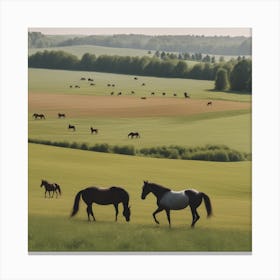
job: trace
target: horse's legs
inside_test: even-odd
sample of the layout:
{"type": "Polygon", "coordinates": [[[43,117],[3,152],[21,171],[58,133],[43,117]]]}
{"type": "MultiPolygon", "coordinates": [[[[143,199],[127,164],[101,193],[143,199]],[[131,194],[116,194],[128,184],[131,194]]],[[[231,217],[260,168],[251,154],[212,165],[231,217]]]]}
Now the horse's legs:
{"type": "Polygon", "coordinates": [[[165,209],[167,217],[169,224],[170,229],[171,227],[170,214],[170,209],[165,209]]]}
{"type": "Polygon", "coordinates": [[[160,212],[164,210],[163,208],[159,207],[158,208],[153,214],[152,214],[154,219],[157,224],[159,224],[158,220],[157,220],[155,215],[160,212]]]}
{"type": "Polygon", "coordinates": [[[45,199],[46,197],[47,189],[46,191],[45,189],[45,199]]]}
{"type": "Polygon", "coordinates": [[[192,216],[193,218],[192,222],[191,227],[194,227],[196,222],[200,219],[200,217],[197,211],[197,207],[199,206],[193,205],[189,206],[191,207],[192,216]]]}
{"type": "Polygon", "coordinates": [[[87,208],[88,222],[90,222],[91,209],[91,205],[88,205],[87,208]]]}
{"type": "Polygon", "coordinates": [[[117,217],[119,212],[118,209],[118,204],[114,204],[115,210],[116,212],[115,217],[115,221],[117,221],[117,217]]]}
{"type": "Polygon", "coordinates": [[[92,207],[92,203],[89,207],[91,216],[92,216],[94,221],[96,221],[95,217],[93,213],[92,207]]]}

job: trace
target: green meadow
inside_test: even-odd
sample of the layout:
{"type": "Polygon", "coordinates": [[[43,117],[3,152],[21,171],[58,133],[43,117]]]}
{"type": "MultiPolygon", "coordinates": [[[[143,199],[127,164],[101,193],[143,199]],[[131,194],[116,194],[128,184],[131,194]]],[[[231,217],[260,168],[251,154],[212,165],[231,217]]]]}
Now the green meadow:
{"type": "Polygon", "coordinates": [[[163,78],[142,76],[138,76],[138,80],[134,80],[135,75],[128,75],[108,73],[58,70],[35,69],[28,69],[28,91],[34,93],[67,94],[101,96],[103,95],[108,96],[112,91],[116,94],[121,91],[125,95],[131,95],[131,91],[135,91],[135,96],[151,96],[151,92],[155,92],[155,96],[161,96],[162,92],[166,92],[166,96],[172,97],[175,92],[178,98],[184,98],[184,92],[188,92],[192,99],[200,99],[223,100],[246,102],[251,102],[251,95],[247,94],[230,93],[224,92],[214,91],[214,81],[171,78],[163,78]],[[94,79],[95,86],[90,86],[89,81],[80,81],[81,77],[90,78],[94,79]],[[81,88],[70,88],[70,85],[79,85],[81,88]],[[115,84],[115,87],[108,87],[107,84],[115,84]],[[141,85],[145,82],[145,86],[141,85]]]}
{"type": "Polygon", "coordinates": [[[219,145],[226,145],[231,148],[243,152],[251,153],[251,135],[250,131],[251,123],[251,114],[246,110],[242,111],[234,111],[210,113],[198,115],[182,117],[128,118],[110,118],[94,117],[57,119],[57,117],[47,117],[46,120],[40,121],[32,119],[32,115],[29,116],[29,139],[72,142],[85,143],[91,145],[98,143],[106,143],[112,145],[132,145],[136,148],[150,147],[170,145],[178,145],[187,147],[203,146],[208,144],[219,145]],[[141,138],[137,139],[131,139],[127,137],[128,132],[133,130],[141,132],[141,138]],[[91,135],[89,129],[90,126],[100,129],[98,135],[91,135]],[[77,131],[73,133],[67,129],[69,123],[76,125],[77,131]]]}
{"type": "MultiPolygon", "coordinates": [[[[162,159],[101,153],[28,143],[28,247],[31,252],[45,251],[56,252],[60,251],[121,252],[145,252],[149,251],[184,252],[248,252],[252,251],[251,224],[251,161],[220,162],[162,159]],[[164,212],[158,214],[160,225],[155,224],[152,214],[157,207],[155,198],[151,193],[145,200],[141,200],[141,191],[144,180],[160,184],[175,190],[196,189],[209,195],[212,203],[214,216],[207,220],[204,202],[198,209],[201,218],[197,223],[195,229],[191,229],[191,212],[189,208],[179,211],[171,211],[172,228],[170,229],[164,212]],[[129,223],[125,222],[120,204],[118,222],[114,221],[115,214],[113,206],[94,205],[93,209],[97,222],[87,222],[86,204],[81,200],[79,213],[73,218],[69,218],[77,192],[89,186],[98,186],[102,187],[119,186],[129,191],[132,216],[129,223]],[[58,183],[62,189],[62,196],[57,198],[44,198],[44,189],[39,187],[42,179],[58,183]]],[[[237,101],[238,106],[251,102],[251,95],[213,91],[214,81],[148,77],[140,76],[135,80],[133,75],[125,75],[105,73],[39,69],[28,69],[28,76],[29,106],[28,123],[28,138],[39,140],[61,141],[93,144],[104,143],[111,145],[132,145],[137,148],[174,145],[185,146],[224,145],[242,152],[251,153],[251,109],[223,109],[232,101],[237,101]],[[164,98],[161,93],[166,92],[167,97],[182,98],[186,90],[196,102],[203,98],[201,110],[188,115],[180,115],[176,110],[173,116],[161,114],[155,117],[147,117],[144,113],[127,117],[112,114],[104,115],[93,114],[90,107],[88,114],[84,114],[83,99],[97,101],[87,96],[109,96],[113,90],[115,94],[121,92],[130,98],[112,97],[104,98],[111,104],[123,105],[123,110],[132,108],[124,101],[133,98],[142,101],[139,97],[150,96],[152,91],[156,93],[153,97],[160,101],[164,98]],[[210,111],[206,105],[207,100],[221,100],[222,111],[210,111]],[[64,108],[64,97],[72,111],[64,113],[68,116],[64,119],[57,119],[58,109],[64,108]],[[128,139],[127,134],[131,131],[140,131],[141,139],[128,139]],[[41,112],[47,115],[45,120],[34,120],[32,113],[41,112]],[[89,126],[100,129],[98,135],[90,135],[89,126]],[[91,86],[89,81],[80,81],[81,77],[93,78],[95,85],[91,86]],[[68,124],[76,125],[78,131],[72,132],[67,129],[68,124]],[[76,96],[80,99],[66,99],[70,96],[76,96]],[[81,88],[69,88],[77,84],[81,88]],[[116,85],[108,87],[108,83],[116,85]],[[132,97],[131,91],[135,92],[132,97]]]]}
{"type": "Polygon", "coordinates": [[[168,159],[159,159],[117,155],[75,150],[34,144],[29,144],[29,149],[28,228],[28,243],[29,251],[89,251],[94,252],[105,251],[185,251],[189,252],[196,251],[224,252],[251,251],[251,162],[226,163],[172,160],[168,159]],[[197,222],[195,230],[190,228],[191,218],[190,209],[171,212],[172,229],[168,228],[167,220],[164,212],[158,214],[160,225],[155,224],[151,214],[156,208],[155,198],[151,193],[144,201],[140,198],[143,179],[170,187],[175,190],[194,188],[209,195],[212,203],[214,215],[210,219],[206,219],[206,211],[203,203],[198,209],[201,219],[197,222]],[[78,191],[92,185],[101,187],[118,186],[124,187],[129,193],[132,214],[130,223],[125,222],[120,210],[118,222],[114,222],[114,206],[92,206],[97,222],[87,222],[86,208],[84,203],[80,200],[80,210],[74,218],[69,218],[75,196],[78,191]],[[58,198],[44,198],[44,191],[40,186],[40,181],[45,178],[50,181],[60,183],[62,190],[62,196],[58,198]]]}

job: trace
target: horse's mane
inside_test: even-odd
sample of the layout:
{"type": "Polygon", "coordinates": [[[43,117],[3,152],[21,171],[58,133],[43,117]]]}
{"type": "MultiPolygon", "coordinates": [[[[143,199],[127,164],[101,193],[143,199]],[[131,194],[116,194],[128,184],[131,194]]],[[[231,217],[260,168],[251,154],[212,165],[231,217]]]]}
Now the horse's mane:
{"type": "Polygon", "coordinates": [[[171,189],[158,184],[148,182],[148,184],[162,189],[167,191],[171,191],[171,189]]]}

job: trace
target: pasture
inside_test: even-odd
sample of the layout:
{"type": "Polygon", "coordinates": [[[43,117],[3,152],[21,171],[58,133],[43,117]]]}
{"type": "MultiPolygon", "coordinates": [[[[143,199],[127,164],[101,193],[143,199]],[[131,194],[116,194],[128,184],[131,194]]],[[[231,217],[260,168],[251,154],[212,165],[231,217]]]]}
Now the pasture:
{"type": "Polygon", "coordinates": [[[113,91],[115,96],[121,91],[123,96],[134,96],[139,98],[143,96],[148,98],[153,97],[163,97],[161,93],[166,92],[165,97],[170,97],[174,99],[184,98],[184,92],[188,92],[192,99],[202,99],[219,100],[245,102],[251,102],[251,95],[247,94],[243,94],[219,92],[213,90],[215,81],[193,80],[189,79],[165,78],[138,76],[138,80],[134,80],[135,75],[128,75],[94,72],[74,71],[58,70],[36,69],[28,69],[28,89],[29,93],[67,94],[78,95],[103,96],[110,96],[113,91]],[[81,77],[89,78],[93,78],[94,82],[81,81],[81,77]],[[151,96],[151,92],[155,92],[155,96],[151,96]],[[81,88],[74,88],[75,84],[81,88]],[[114,84],[115,86],[108,86],[108,84],[114,84]],[[93,86],[89,85],[92,83],[96,84],[93,86]],[[176,93],[177,97],[172,96],[176,93]],[[145,82],[145,86],[141,85],[145,82]],[[72,84],[73,88],[69,88],[72,84]],[[130,93],[134,90],[134,94],[130,93]]]}
{"type": "Polygon", "coordinates": [[[143,158],[81,151],[33,144],[29,144],[28,235],[28,243],[29,251],[89,251],[93,252],[106,251],[180,251],[192,252],[196,251],[224,252],[251,251],[251,162],[222,163],[143,158]],[[147,180],[171,187],[176,190],[194,188],[209,195],[213,206],[214,217],[206,219],[206,211],[203,203],[198,209],[201,219],[197,222],[195,230],[190,228],[191,218],[190,209],[171,212],[172,228],[170,229],[164,212],[158,214],[160,225],[155,224],[151,214],[156,208],[155,197],[148,195],[145,201],[140,198],[143,180],[147,180]],[[97,222],[87,222],[86,206],[81,200],[79,213],[73,218],[69,218],[75,195],[79,190],[92,185],[106,187],[114,185],[124,187],[129,192],[132,215],[130,223],[126,223],[120,212],[118,222],[114,222],[114,207],[94,205],[94,211],[97,222]],[[44,198],[44,190],[39,187],[43,178],[60,184],[62,191],[62,196],[56,199],[44,198]]]}
{"type": "MultiPolygon", "coordinates": [[[[177,251],[190,252],[199,251],[222,252],[251,251],[251,162],[214,162],[147,158],[143,157],[100,153],[34,144],[29,144],[28,231],[28,243],[29,251],[114,251],[177,251]],[[168,229],[168,224],[164,211],[157,216],[162,225],[155,225],[151,214],[156,208],[155,198],[150,194],[143,202],[140,197],[144,179],[178,190],[193,188],[208,194],[212,202],[214,214],[213,218],[206,220],[206,212],[204,204],[199,207],[201,218],[197,223],[195,229],[190,229],[191,217],[190,209],[171,212],[172,228],[168,229]],[[87,223],[86,204],[81,201],[80,210],[74,218],[69,218],[76,193],[86,187],[94,185],[102,187],[117,186],[125,188],[130,193],[132,214],[130,223],[124,222],[121,205],[118,222],[114,222],[114,206],[94,206],[94,212],[97,222],[87,223]],[[62,196],[56,199],[44,198],[44,190],[39,187],[42,179],[58,183],[62,189],[62,196]]],[[[209,144],[218,145],[225,145],[243,152],[251,153],[251,95],[211,91],[214,82],[206,81],[145,77],[126,75],[90,72],[81,72],[39,69],[29,69],[28,122],[28,137],[32,139],[86,143],[90,144],[105,143],[112,145],[132,145],[137,148],[168,145],[197,146],[209,144]],[[141,138],[130,139],[126,136],[132,131],[139,131],[141,138]],[[35,113],[44,114],[46,118],[36,120],[31,116],[35,113]],[[90,126],[98,129],[98,134],[90,134],[90,126]],[[75,125],[76,131],[68,130],[69,124],[75,125]],[[58,118],[58,113],[66,113],[66,118],[58,118]],[[184,98],[184,92],[188,92],[191,98],[184,98]],[[81,80],[81,77],[94,79],[93,81],[81,80]],[[116,96],[117,92],[122,92],[122,96],[116,96]],[[208,101],[212,101],[212,105],[207,106],[208,101]]]]}

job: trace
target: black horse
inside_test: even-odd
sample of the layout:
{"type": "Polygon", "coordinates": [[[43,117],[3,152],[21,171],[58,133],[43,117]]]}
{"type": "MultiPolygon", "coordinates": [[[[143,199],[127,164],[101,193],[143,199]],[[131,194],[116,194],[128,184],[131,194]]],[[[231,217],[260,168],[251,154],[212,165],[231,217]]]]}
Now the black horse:
{"type": "Polygon", "coordinates": [[[54,191],[56,194],[56,199],[58,196],[58,192],[60,196],[61,194],[61,190],[60,186],[56,183],[48,183],[48,181],[44,180],[42,180],[41,183],[40,187],[45,187],[45,197],[46,199],[46,195],[47,191],[49,193],[49,197],[53,197],[54,195],[54,191]],[[52,191],[52,196],[50,196],[50,194],[52,191]]]}
{"type": "Polygon", "coordinates": [[[58,118],[65,118],[67,116],[63,113],[58,113],[58,118]]]}
{"type": "Polygon", "coordinates": [[[106,205],[113,204],[115,208],[115,221],[117,221],[118,211],[118,204],[121,203],[123,204],[123,215],[128,223],[129,219],[130,221],[130,216],[129,195],[126,190],[122,188],[113,186],[114,187],[107,188],[89,187],[78,192],[75,198],[72,212],[71,217],[72,217],[77,213],[79,209],[79,203],[81,195],[83,200],[87,205],[87,209],[88,221],[90,221],[90,214],[95,222],[96,220],[93,213],[92,204],[95,203],[102,205],[106,205]]]}
{"type": "Polygon", "coordinates": [[[98,129],[93,129],[95,128],[91,127],[90,126],[91,134],[95,134],[93,133],[98,134],[98,129]]]}
{"type": "Polygon", "coordinates": [[[137,137],[135,138],[140,138],[140,134],[137,132],[131,132],[128,134],[128,138],[132,138],[137,137]]]}
{"type": "Polygon", "coordinates": [[[45,118],[44,114],[42,114],[34,113],[33,115],[34,119],[39,119],[37,118],[41,119],[45,119],[45,118]]]}
{"type": "Polygon", "coordinates": [[[212,101],[210,101],[207,103],[207,107],[208,106],[212,105],[212,101]]]}
{"type": "Polygon", "coordinates": [[[69,129],[73,129],[71,130],[76,131],[76,129],[74,125],[70,125],[69,123],[68,128],[69,129]]]}
{"type": "Polygon", "coordinates": [[[158,208],[153,212],[153,217],[156,223],[159,224],[158,220],[157,220],[155,215],[160,212],[164,210],[166,211],[167,218],[169,223],[169,227],[171,227],[170,214],[170,210],[178,210],[186,208],[189,204],[192,214],[192,222],[191,227],[194,227],[196,222],[198,221],[200,217],[198,213],[197,214],[197,209],[200,205],[203,198],[206,208],[208,217],[212,216],[212,208],[211,204],[210,199],[205,193],[194,190],[184,190],[177,192],[170,189],[153,183],[149,183],[145,180],[143,185],[141,198],[145,199],[147,195],[151,192],[156,196],[158,208]]]}

